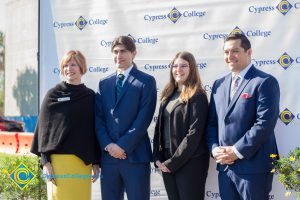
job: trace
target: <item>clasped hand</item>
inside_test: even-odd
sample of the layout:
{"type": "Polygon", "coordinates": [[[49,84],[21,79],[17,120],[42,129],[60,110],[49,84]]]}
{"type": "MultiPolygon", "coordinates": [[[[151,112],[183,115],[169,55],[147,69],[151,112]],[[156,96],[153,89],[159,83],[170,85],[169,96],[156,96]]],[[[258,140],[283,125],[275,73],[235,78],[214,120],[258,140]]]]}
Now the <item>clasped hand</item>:
{"type": "Polygon", "coordinates": [[[220,163],[222,165],[230,165],[234,163],[238,158],[234,152],[233,147],[234,146],[220,146],[215,148],[214,148],[212,153],[214,158],[215,158],[216,162],[216,163],[220,163]]]}
{"type": "Polygon", "coordinates": [[[107,150],[110,155],[115,158],[122,159],[126,159],[126,154],[124,150],[116,144],[114,143],[112,143],[107,146],[107,150]]]}
{"type": "Polygon", "coordinates": [[[161,171],[167,173],[171,173],[171,171],[164,165],[166,164],[159,162],[161,161],[156,161],[155,163],[161,171]]]}

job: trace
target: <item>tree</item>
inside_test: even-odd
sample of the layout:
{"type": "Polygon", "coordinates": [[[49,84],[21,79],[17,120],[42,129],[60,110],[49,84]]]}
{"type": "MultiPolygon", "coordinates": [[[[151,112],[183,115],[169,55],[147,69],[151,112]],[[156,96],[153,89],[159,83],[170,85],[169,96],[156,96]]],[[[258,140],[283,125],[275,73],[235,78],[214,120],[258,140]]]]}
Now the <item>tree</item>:
{"type": "Polygon", "coordinates": [[[0,71],[4,71],[4,67],[5,53],[5,48],[4,39],[5,41],[4,33],[0,31],[0,71]]]}
{"type": "Polygon", "coordinates": [[[17,105],[20,111],[21,116],[22,115],[36,115],[37,111],[38,99],[38,85],[37,74],[36,70],[32,69],[32,67],[26,66],[25,70],[18,75],[16,85],[13,86],[13,95],[17,102],[17,105]]]}
{"type": "Polygon", "coordinates": [[[4,33],[0,31],[0,116],[3,116],[4,112],[4,73],[5,55],[5,46],[4,42],[5,38],[4,37],[4,33]]]}

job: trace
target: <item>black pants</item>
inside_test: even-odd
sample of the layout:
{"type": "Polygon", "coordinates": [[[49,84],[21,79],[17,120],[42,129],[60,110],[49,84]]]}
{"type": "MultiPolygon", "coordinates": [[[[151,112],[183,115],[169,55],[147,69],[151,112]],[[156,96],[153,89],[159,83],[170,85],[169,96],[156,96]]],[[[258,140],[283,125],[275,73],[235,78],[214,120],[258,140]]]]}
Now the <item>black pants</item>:
{"type": "MultiPolygon", "coordinates": [[[[164,183],[168,196],[169,200],[204,200],[205,192],[205,186],[207,175],[209,163],[209,155],[205,155],[199,156],[191,159],[182,167],[178,171],[171,173],[163,173],[163,179],[164,183]]],[[[170,153],[167,151],[164,152],[166,159],[170,157],[170,153]]]]}

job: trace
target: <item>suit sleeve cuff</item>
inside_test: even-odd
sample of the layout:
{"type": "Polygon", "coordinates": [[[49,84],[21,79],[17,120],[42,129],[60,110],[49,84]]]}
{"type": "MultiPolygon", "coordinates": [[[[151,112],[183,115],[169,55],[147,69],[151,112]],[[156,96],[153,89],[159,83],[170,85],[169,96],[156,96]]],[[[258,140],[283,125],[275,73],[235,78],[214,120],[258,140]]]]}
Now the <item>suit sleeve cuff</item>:
{"type": "Polygon", "coordinates": [[[234,145],[233,147],[232,147],[234,152],[239,159],[243,159],[244,157],[236,148],[234,145]]]}
{"type": "Polygon", "coordinates": [[[211,154],[212,157],[215,158],[216,150],[217,152],[217,147],[213,147],[211,154]]]}

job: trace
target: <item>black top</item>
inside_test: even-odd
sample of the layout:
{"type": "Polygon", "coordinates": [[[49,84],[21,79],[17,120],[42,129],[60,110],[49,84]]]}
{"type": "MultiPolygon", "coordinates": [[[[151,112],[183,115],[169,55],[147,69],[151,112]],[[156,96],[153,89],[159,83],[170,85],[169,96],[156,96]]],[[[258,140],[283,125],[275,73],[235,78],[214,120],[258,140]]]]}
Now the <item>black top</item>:
{"type": "Polygon", "coordinates": [[[208,156],[209,157],[208,149],[205,136],[205,131],[208,109],[208,101],[205,94],[198,91],[186,102],[177,101],[173,107],[170,116],[170,148],[164,148],[164,139],[163,135],[164,127],[163,113],[166,108],[169,99],[161,103],[155,129],[153,143],[153,155],[154,163],[158,160],[164,163],[171,172],[175,172],[185,165],[190,159],[202,156],[203,158],[203,167],[209,162],[208,156]],[[172,158],[165,158],[164,153],[165,150],[169,150],[172,158]]]}
{"type": "Polygon", "coordinates": [[[163,134],[164,148],[170,148],[170,139],[171,141],[170,134],[170,124],[171,124],[170,120],[171,116],[170,116],[174,106],[177,102],[178,101],[179,101],[178,97],[179,97],[181,92],[179,91],[175,91],[170,98],[170,99],[167,104],[166,107],[163,112],[163,125],[164,123],[163,130],[163,134]]]}
{"type": "Polygon", "coordinates": [[[51,154],[74,154],[83,160],[86,165],[93,163],[99,163],[100,159],[100,150],[95,133],[94,118],[94,98],[95,94],[94,91],[88,88],[84,84],[76,85],[72,85],[65,82],[62,82],[49,90],[44,99],[41,108],[31,148],[31,152],[44,158],[51,154]]]}

